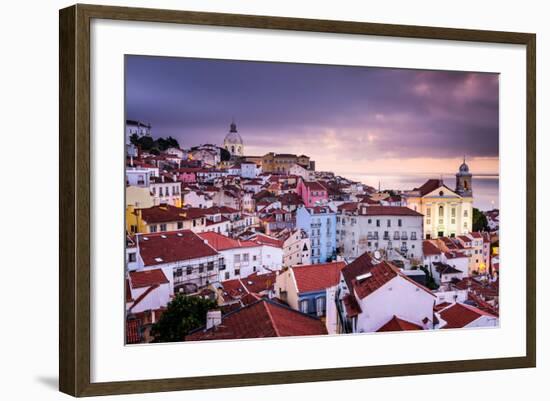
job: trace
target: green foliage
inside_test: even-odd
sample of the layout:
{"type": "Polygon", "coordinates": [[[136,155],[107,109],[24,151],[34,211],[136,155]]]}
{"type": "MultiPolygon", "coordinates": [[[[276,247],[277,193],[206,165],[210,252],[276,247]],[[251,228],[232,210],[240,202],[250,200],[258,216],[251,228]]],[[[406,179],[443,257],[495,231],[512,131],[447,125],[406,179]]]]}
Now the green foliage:
{"type": "Polygon", "coordinates": [[[419,266],[420,270],[422,270],[426,275],[426,287],[431,290],[436,290],[438,287],[433,276],[432,272],[425,266],[419,266]]]}
{"type": "Polygon", "coordinates": [[[137,146],[140,146],[141,149],[145,151],[149,151],[154,154],[158,154],[161,152],[166,150],[171,147],[179,148],[179,144],[177,140],[169,135],[167,138],[159,138],[155,140],[149,136],[143,136],[139,137],[137,134],[133,134],[130,138],[131,143],[137,146]]]}
{"type": "Polygon", "coordinates": [[[161,318],[157,323],[153,325],[151,333],[155,338],[155,342],[172,342],[183,341],[185,336],[191,331],[206,325],[206,315],[208,310],[216,309],[217,305],[215,301],[198,297],[193,297],[177,294],[168,305],[166,311],[162,314],[161,318]]]}
{"type": "Polygon", "coordinates": [[[478,209],[477,208],[473,208],[473,213],[472,230],[475,231],[487,231],[489,230],[488,223],[486,216],[478,209]]]}
{"type": "Polygon", "coordinates": [[[223,148],[219,148],[221,149],[221,161],[229,161],[231,157],[231,155],[229,151],[223,148]]]}

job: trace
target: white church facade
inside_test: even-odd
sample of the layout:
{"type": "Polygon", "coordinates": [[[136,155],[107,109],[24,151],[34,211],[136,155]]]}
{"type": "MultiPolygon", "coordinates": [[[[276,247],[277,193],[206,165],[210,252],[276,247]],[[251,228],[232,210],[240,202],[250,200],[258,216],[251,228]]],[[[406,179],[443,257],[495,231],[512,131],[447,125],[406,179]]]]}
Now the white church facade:
{"type": "Polygon", "coordinates": [[[473,208],[472,175],[469,171],[469,167],[464,161],[456,175],[456,183],[454,191],[446,186],[442,179],[430,179],[420,187],[403,193],[407,207],[424,215],[424,234],[426,239],[436,238],[445,236],[454,237],[472,232],[473,208]]]}

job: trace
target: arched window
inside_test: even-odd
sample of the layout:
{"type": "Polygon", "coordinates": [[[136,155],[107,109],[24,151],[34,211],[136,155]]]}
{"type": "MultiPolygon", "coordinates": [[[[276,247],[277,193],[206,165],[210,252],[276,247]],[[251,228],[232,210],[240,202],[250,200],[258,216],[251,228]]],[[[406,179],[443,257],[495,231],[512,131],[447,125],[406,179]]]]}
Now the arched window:
{"type": "Polygon", "coordinates": [[[444,208],[441,204],[441,206],[439,206],[439,215],[441,218],[444,214],[444,208]]]}
{"type": "Polygon", "coordinates": [[[233,145],[231,148],[231,152],[234,153],[235,152],[235,148],[233,145]]]}
{"type": "Polygon", "coordinates": [[[468,190],[468,181],[466,180],[465,179],[463,185],[465,190],[468,190]]]}

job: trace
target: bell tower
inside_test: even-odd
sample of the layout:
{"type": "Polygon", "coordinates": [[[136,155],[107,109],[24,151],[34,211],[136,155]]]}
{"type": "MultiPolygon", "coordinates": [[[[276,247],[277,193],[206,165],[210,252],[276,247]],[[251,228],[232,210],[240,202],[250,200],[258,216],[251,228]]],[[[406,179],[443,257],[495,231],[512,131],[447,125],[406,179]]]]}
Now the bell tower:
{"type": "Polygon", "coordinates": [[[464,156],[463,162],[459,168],[459,170],[456,176],[456,185],[455,192],[463,197],[473,197],[472,186],[472,175],[470,172],[464,156]]]}

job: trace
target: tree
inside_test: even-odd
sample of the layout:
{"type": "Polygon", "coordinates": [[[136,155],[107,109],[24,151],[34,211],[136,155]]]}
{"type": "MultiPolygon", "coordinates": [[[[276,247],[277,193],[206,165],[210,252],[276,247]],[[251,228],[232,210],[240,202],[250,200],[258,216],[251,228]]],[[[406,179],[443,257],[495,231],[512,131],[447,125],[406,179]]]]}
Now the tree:
{"type": "Polygon", "coordinates": [[[436,283],[432,273],[427,267],[428,266],[419,266],[420,270],[421,270],[425,273],[426,277],[426,287],[431,290],[435,290],[439,287],[436,283]]]}
{"type": "Polygon", "coordinates": [[[487,231],[489,230],[488,223],[486,216],[478,209],[477,208],[473,208],[473,213],[472,230],[475,231],[487,231]]]}
{"type": "Polygon", "coordinates": [[[201,327],[206,324],[206,315],[208,310],[216,309],[217,305],[215,301],[198,297],[193,297],[177,294],[169,304],[158,322],[153,325],[151,333],[155,338],[155,342],[172,342],[183,341],[186,335],[193,330],[201,327]]]}
{"type": "Polygon", "coordinates": [[[231,159],[231,155],[229,151],[223,148],[220,148],[221,152],[221,161],[229,161],[231,159]]]}

